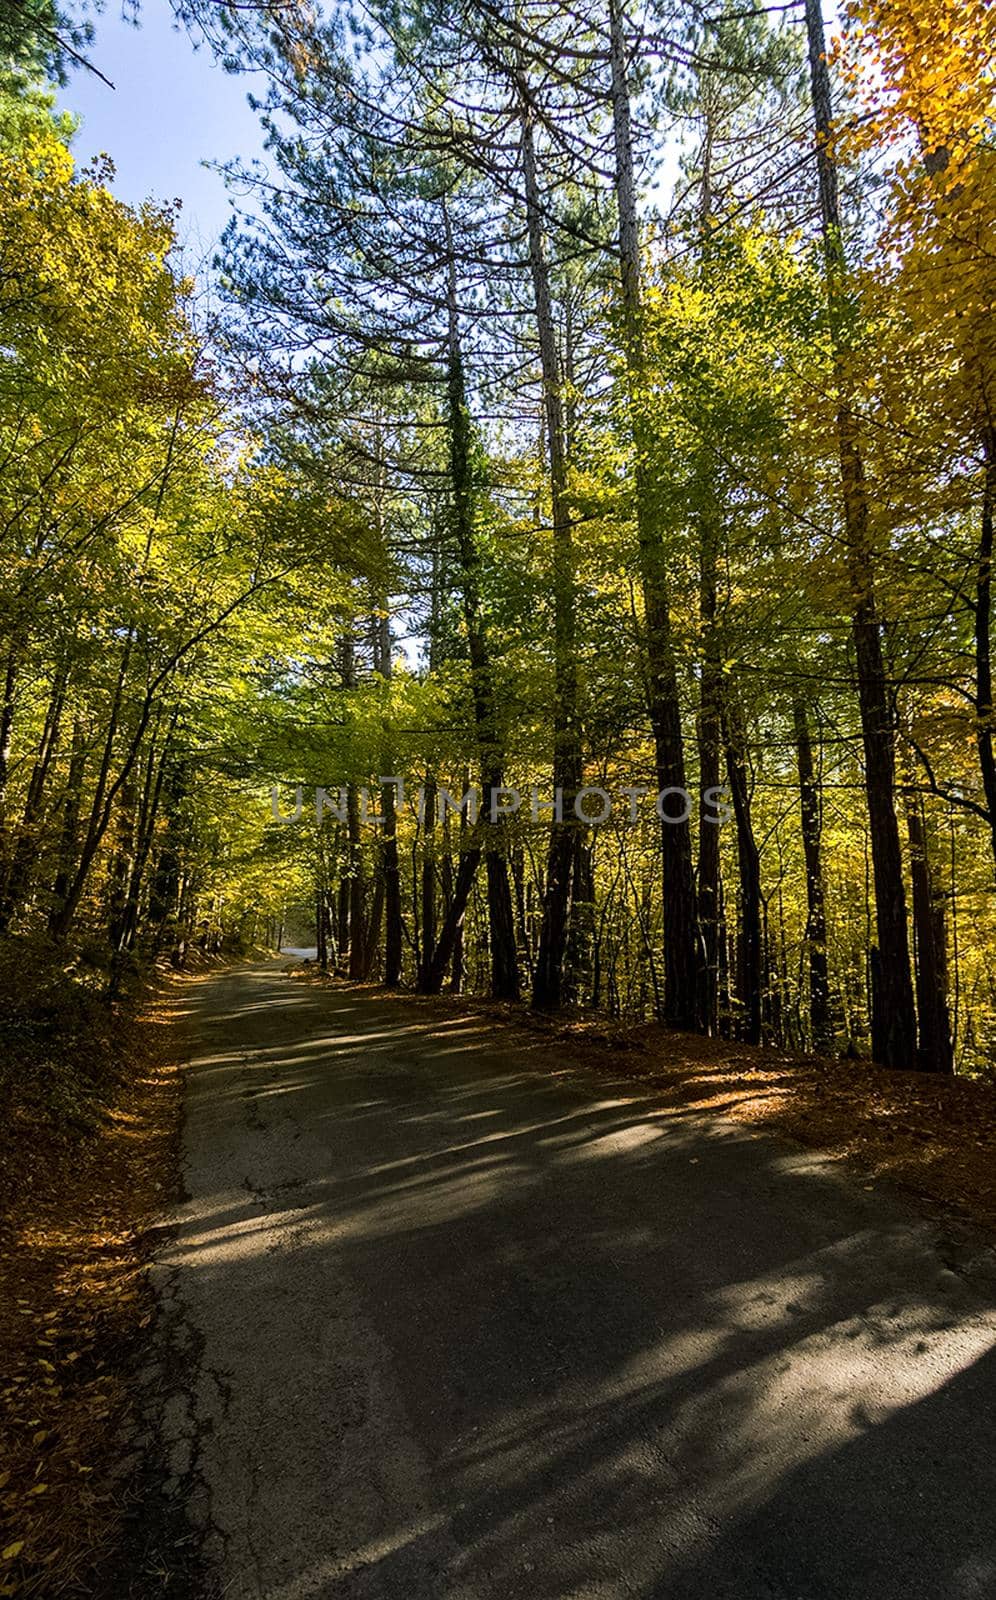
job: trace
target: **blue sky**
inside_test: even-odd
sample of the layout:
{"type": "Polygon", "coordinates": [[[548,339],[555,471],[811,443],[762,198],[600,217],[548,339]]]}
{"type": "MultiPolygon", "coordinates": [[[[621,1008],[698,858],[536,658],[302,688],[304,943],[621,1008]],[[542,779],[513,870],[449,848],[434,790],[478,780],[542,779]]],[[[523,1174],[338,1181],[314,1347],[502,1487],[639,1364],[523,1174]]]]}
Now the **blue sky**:
{"type": "Polygon", "coordinates": [[[81,164],[100,152],[109,155],[116,165],[115,192],[129,204],[148,198],[183,200],[179,232],[192,254],[210,251],[230,212],[222,176],[202,167],[203,159],[223,160],[260,154],[261,140],[258,121],[245,102],[252,80],[223,73],[205,45],[196,51],[187,35],[173,27],[168,0],[144,0],[141,26],[137,29],[121,20],[118,0],[108,0],[106,11],[96,21],[96,40],[89,57],[116,86],[113,91],[86,70],[76,69],[59,102],[83,119],[73,148],[81,164]]]}

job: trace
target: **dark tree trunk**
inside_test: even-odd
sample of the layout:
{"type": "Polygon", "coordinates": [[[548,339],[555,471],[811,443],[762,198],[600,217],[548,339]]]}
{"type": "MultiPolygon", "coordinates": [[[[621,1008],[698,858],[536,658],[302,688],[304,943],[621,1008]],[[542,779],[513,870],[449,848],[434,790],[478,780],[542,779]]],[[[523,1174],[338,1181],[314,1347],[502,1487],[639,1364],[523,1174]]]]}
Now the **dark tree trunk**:
{"type": "Polygon", "coordinates": [[[892,1067],[910,1067],[915,1061],[916,1023],[910,967],[906,901],[901,846],[895,802],[895,747],[893,721],[874,591],[874,562],[863,460],[848,364],[846,270],[840,220],[836,164],[831,152],[832,107],[820,0],[805,0],[811,86],[817,142],[817,166],[829,321],[834,358],[838,438],[844,521],[854,610],[853,623],[875,894],[879,963],[876,1006],[878,1014],[873,1033],[875,1058],[892,1067]]]}
{"type": "Polygon", "coordinates": [[[595,889],[593,848],[579,828],[575,836],[575,855],[572,868],[573,880],[567,971],[567,996],[572,1003],[583,1003],[592,990],[592,966],[595,929],[595,889]]]}
{"type": "Polygon", "coordinates": [[[954,1072],[950,1019],[947,1000],[944,905],[934,886],[928,851],[927,839],[921,798],[912,790],[907,793],[907,824],[910,849],[919,1046],[917,1064],[921,1070],[949,1074],[954,1072]]]}
{"type": "Polygon", "coordinates": [[[762,904],[759,854],[752,826],[745,743],[734,716],[729,710],[724,717],[727,771],[736,822],[740,900],[737,997],[741,1008],[741,1033],[746,1042],[756,1044],[761,1042],[763,949],[762,934],[762,904]]]}
{"type": "Polygon", "coordinates": [[[397,987],[401,981],[403,950],[403,933],[400,868],[397,835],[396,791],[394,785],[388,784],[382,787],[382,802],[384,836],[382,860],[385,912],[385,929],[384,984],[390,988],[397,987]]]}
{"type": "Polygon", "coordinates": [[[17,643],[10,640],[0,686],[0,858],[6,851],[5,828],[7,794],[13,731],[16,708],[16,698],[19,661],[17,643]]]}
{"type": "Polygon", "coordinates": [[[91,869],[111,819],[115,801],[128,781],[155,703],[155,690],[148,686],[117,777],[112,780],[111,773],[125,690],[135,642],[135,630],[130,628],[124,642],[92,802],[75,871],[68,875],[66,891],[61,904],[50,917],[49,928],[52,938],[59,942],[65,939],[84,893],[91,869]]]}
{"type": "Polygon", "coordinates": [[[426,966],[424,980],[420,986],[422,992],[431,994],[440,993],[448,968],[453,967],[454,989],[460,988],[455,979],[458,971],[462,974],[462,940],[464,920],[468,901],[482,853],[479,847],[473,846],[461,853],[450,902],[445,915],[437,944],[426,966]]]}
{"type": "Polygon", "coordinates": [[[807,712],[802,699],[796,696],[793,712],[799,783],[801,828],[806,878],[807,918],[805,938],[808,959],[810,1031],[813,1049],[818,1052],[828,1052],[834,1043],[830,1010],[827,935],[822,857],[822,809],[820,791],[815,773],[807,712]]]}
{"type": "Polygon", "coordinates": [[[62,804],[62,819],[56,872],[53,884],[53,902],[49,917],[49,932],[54,934],[58,919],[70,887],[73,864],[76,858],[81,815],[81,801],[86,760],[86,744],[81,721],[78,716],[74,721],[69,768],[62,804]]]}
{"type": "Polygon", "coordinates": [[[994,754],[993,723],[994,716],[991,641],[993,536],[996,513],[996,431],[987,428],[984,439],[985,470],[980,535],[976,563],[974,615],[976,691],[976,737],[983,787],[989,819],[991,849],[996,862],[996,758],[994,754]]]}
{"type": "Polygon", "coordinates": [[[455,260],[447,213],[443,208],[448,250],[448,433],[452,495],[452,527],[461,573],[462,600],[470,664],[473,708],[481,774],[483,817],[478,825],[486,841],[483,847],[475,843],[462,851],[451,900],[434,950],[426,945],[419,987],[425,992],[438,993],[459,943],[462,969],[462,933],[467,904],[482,853],[487,860],[492,992],[496,998],[518,999],[519,979],[503,823],[490,821],[490,790],[504,788],[500,732],[496,712],[492,667],[482,613],[479,585],[479,560],[474,527],[475,471],[473,461],[471,423],[467,405],[460,333],[455,260]]]}
{"type": "Polygon", "coordinates": [[[64,668],[56,676],[53,682],[41,737],[28,786],[19,832],[0,892],[0,932],[4,931],[27,895],[41,845],[42,805],[47,779],[59,741],[61,721],[68,679],[68,668],[64,668]]]}
{"type": "MultiPolygon", "coordinates": [[[[393,783],[385,783],[381,790],[381,813],[383,834],[381,856],[381,872],[383,887],[385,934],[383,980],[386,987],[396,988],[401,980],[403,957],[403,939],[402,890],[397,831],[397,789],[393,783]]],[[[375,640],[375,668],[386,681],[390,681],[392,674],[392,642],[387,603],[384,597],[378,619],[375,640]]]]}
{"type": "MultiPolygon", "coordinates": [[[[671,633],[670,598],[666,558],[657,521],[653,481],[649,467],[656,447],[644,413],[641,395],[644,361],[639,242],[630,113],[628,46],[621,0],[610,0],[610,51],[622,300],[635,462],[636,515],[644,602],[648,705],[655,750],[655,774],[658,788],[685,791],[686,781],[679,690],[671,633]]],[[[699,950],[690,822],[662,823],[661,837],[664,956],[664,1018],[670,1025],[687,1029],[700,1026],[699,950]]]]}
{"type": "Polygon", "coordinates": [[[166,818],[165,837],[156,862],[150,890],[148,918],[153,930],[153,950],[156,954],[161,949],[166,924],[179,905],[181,886],[181,859],[177,834],[179,810],[185,793],[183,768],[175,763],[164,764],[163,784],[166,798],[165,809],[166,818]]]}
{"type": "Polygon", "coordinates": [[[568,503],[567,462],[561,379],[543,235],[541,198],[536,165],[532,108],[524,77],[520,75],[521,152],[526,204],[528,246],[542,376],[553,524],[554,650],[553,787],[562,794],[563,816],[552,821],[547,861],[546,886],[532,988],[532,1004],[537,1009],[554,1011],[563,1004],[569,911],[579,823],[574,816],[574,801],[581,784],[582,764],[580,730],[578,726],[573,528],[568,503]]]}
{"type": "Polygon", "coordinates": [[[423,789],[424,825],[424,841],[421,874],[420,918],[421,924],[421,956],[417,981],[419,989],[423,988],[426,969],[426,961],[435,947],[437,936],[437,882],[436,865],[433,852],[436,830],[437,787],[432,777],[427,777],[423,789]]]}
{"type": "Polygon", "coordinates": [[[340,865],[337,899],[336,923],[337,927],[337,969],[344,975],[348,975],[350,942],[350,883],[347,856],[340,865]]]}
{"type": "Polygon", "coordinates": [[[348,976],[355,981],[364,981],[368,971],[366,927],[366,893],[358,790],[355,784],[347,784],[348,913],[349,939],[348,976]]]}
{"type": "Polygon", "coordinates": [[[697,730],[699,762],[699,846],[697,882],[697,916],[701,946],[699,1020],[706,1033],[716,1034],[718,1023],[720,854],[720,833],[716,810],[707,797],[721,785],[722,711],[722,665],[717,619],[717,530],[711,518],[704,519],[700,531],[700,618],[702,629],[702,650],[699,711],[697,730]]]}
{"type": "Polygon", "coordinates": [[[328,946],[326,897],[323,884],[319,883],[315,896],[316,946],[316,962],[322,972],[328,971],[328,946]]]}
{"type": "Polygon", "coordinates": [[[111,979],[111,994],[116,995],[123,968],[123,957],[133,948],[139,933],[142,892],[159,814],[164,780],[170,758],[173,738],[180,711],[179,700],[173,710],[159,750],[154,746],[150,749],[141,805],[139,812],[134,853],[124,904],[114,939],[111,979]]]}

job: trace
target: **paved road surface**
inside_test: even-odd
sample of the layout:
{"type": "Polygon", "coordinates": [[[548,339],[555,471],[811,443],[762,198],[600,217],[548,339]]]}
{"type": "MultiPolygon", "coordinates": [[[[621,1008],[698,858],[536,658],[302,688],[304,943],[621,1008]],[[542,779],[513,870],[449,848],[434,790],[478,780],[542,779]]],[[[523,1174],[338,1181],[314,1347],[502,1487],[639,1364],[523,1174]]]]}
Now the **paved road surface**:
{"type": "Polygon", "coordinates": [[[996,1303],[986,1282],[929,1222],[801,1152],[735,1125],[660,1106],[633,1086],[565,1069],[547,1045],[516,1049],[484,1020],[439,1019],[361,991],[295,983],[272,961],[192,985],[192,1055],[185,1142],[187,1202],[156,1272],[183,1382],[168,1402],[163,1423],[174,1485],[203,1534],[207,1567],[225,1600],[750,1600],[989,1600],[996,1596],[996,1303]]]}

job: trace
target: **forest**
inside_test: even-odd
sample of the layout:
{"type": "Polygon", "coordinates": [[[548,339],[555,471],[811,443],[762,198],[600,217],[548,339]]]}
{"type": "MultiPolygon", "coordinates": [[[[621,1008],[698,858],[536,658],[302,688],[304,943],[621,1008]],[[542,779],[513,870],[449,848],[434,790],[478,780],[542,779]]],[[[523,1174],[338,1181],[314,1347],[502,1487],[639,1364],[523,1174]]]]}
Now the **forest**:
{"type": "Polygon", "coordinates": [[[24,958],[45,950],[115,998],[161,958],[181,967],[191,951],[313,944],[322,969],[390,987],[485,994],[547,1013],[584,1012],[933,1073],[988,1075],[996,1065],[996,774],[992,642],[993,521],[996,504],[995,9],[981,0],[849,0],[832,20],[815,0],[756,6],[749,0],[368,0],[353,6],[177,0],[178,21],[248,83],[265,137],[265,158],[228,164],[234,213],[211,265],[189,273],[174,208],[116,199],[110,165],[74,161],[73,81],[91,69],[89,20],[48,0],[5,0],[0,28],[0,944],[24,958]]]}

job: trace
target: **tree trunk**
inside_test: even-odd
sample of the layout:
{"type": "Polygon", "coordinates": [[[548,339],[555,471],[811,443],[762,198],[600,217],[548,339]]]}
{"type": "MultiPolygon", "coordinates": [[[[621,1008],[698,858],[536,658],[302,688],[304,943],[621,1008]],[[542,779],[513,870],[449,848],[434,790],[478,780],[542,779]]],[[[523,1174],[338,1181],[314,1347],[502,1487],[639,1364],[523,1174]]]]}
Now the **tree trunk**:
{"type": "Polygon", "coordinates": [[[742,733],[732,712],[727,712],[724,718],[727,770],[736,824],[740,897],[740,913],[737,996],[741,1009],[742,1037],[747,1043],[758,1044],[761,1040],[763,951],[762,932],[762,904],[759,854],[752,827],[745,745],[742,733]]]}
{"type": "Polygon", "coordinates": [[[793,715],[799,783],[801,828],[806,878],[807,916],[805,939],[808,957],[810,1030],[813,1050],[825,1053],[833,1047],[833,1032],[830,1011],[826,916],[821,844],[822,820],[821,796],[815,774],[808,719],[804,703],[798,695],[794,700],[793,715]]]}
{"type": "Polygon", "coordinates": [[[554,647],[553,787],[562,794],[563,816],[552,821],[541,926],[533,978],[532,1005],[539,1010],[557,1010],[563,1002],[571,887],[579,826],[574,816],[574,801],[581,784],[582,760],[577,698],[576,625],[573,531],[568,502],[566,445],[561,382],[543,232],[533,129],[533,113],[524,77],[520,71],[521,151],[526,204],[529,257],[541,364],[553,523],[554,647]]]}
{"type": "Polygon", "coordinates": [[[481,775],[484,814],[479,825],[486,841],[484,847],[474,844],[462,852],[450,902],[435,949],[426,946],[419,988],[426,993],[438,993],[462,935],[466,907],[482,853],[486,856],[490,931],[492,992],[496,998],[518,999],[519,979],[503,822],[490,820],[490,792],[504,787],[500,734],[497,723],[492,669],[479,593],[479,563],[474,524],[475,477],[460,335],[456,269],[448,214],[444,206],[443,214],[448,251],[448,429],[452,502],[452,527],[461,573],[462,602],[470,665],[472,699],[481,775]]]}
{"type": "Polygon", "coordinates": [[[993,724],[994,710],[991,639],[993,535],[996,512],[996,430],[986,429],[984,440],[985,471],[980,534],[976,563],[974,616],[976,691],[976,737],[984,794],[989,815],[990,845],[996,862],[996,759],[994,755],[993,724]]]}
{"type": "Polygon", "coordinates": [[[72,868],[77,854],[81,809],[81,800],[86,761],[86,743],[81,719],[77,716],[74,720],[69,767],[62,804],[62,818],[57,867],[53,885],[53,901],[49,916],[49,932],[54,935],[57,920],[69,890],[72,868]]]}
{"type": "Polygon", "coordinates": [[[356,785],[351,783],[347,787],[348,925],[349,929],[348,952],[348,976],[354,981],[363,981],[367,975],[367,954],[365,905],[366,893],[358,792],[356,785]]]}
{"type": "MultiPolygon", "coordinates": [[[[384,985],[396,989],[401,979],[403,956],[403,929],[400,867],[397,832],[397,791],[394,784],[386,783],[381,788],[382,837],[381,868],[384,893],[385,942],[384,955],[384,985]]],[[[377,623],[375,668],[387,683],[392,675],[392,643],[389,617],[385,598],[377,623]]]]}
{"type": "Polygon", "coordinates": [[[805,0],[811,86],[817,142],[817,161],[825,275],[836,392],[836,418],[846,542],[854,606],[853,624],[869,818],[878,941],[877,1014],[873,1028],[875,1058],[890,1066],[909,1067],[915,1062],[916,1024],[910,966],[906,900],[900,839],[895,803],[895,755],[893,723],[874,588],[874,567],[863,459],[847,361],[846,309],[846,270],[840,220],[836,166],[830,147],[832,108],[820,0],[805,0]]]}
{"type": "Polygon", "coordinates": [[[464,920],[468,901],[482,853],[478,845],[461,852],[451,898],[435,949],[426,965],[424,979],[420,986],[422,992],[432,994],[440,993],[447,970],[451,965],[455,991],[459,992],[459,984],[455,981],[458,971],[462,974],[462,940],[464,920]]]}
{"type": "Polygon", "coordinates": [[[717,529],[712,516],[703,516],[700,532],[700,620],[702,631],[700,697],[697,731],[699,764],[699,845],[697,883],[697,915],[702,955],[699,967],[699,1023],[708,1034],[715,1035],[718,1024],[720,852],[720,832],[714,807],[706,797],[720,787],[722,736],[722,667],[717,618],[717,529]]]}
{"type": "Polygon", "coordinates": [[[436,946],[437,926],[436,866],[433,851],[436,828],[437,787],[433,779],[427,775],[423,788],[424,832],[420,905],[421,941],[419,970],[417,978],[417,987],[423,990],[427,960],[436,946]]]}
{"type": "MultiPolygon", "coordinates": [[[[653,732],[657,788],[685,791],[686,785],[680,702],[671,633],[670,600],[666,558],[657,523],[650,463],[656,446],[645,418],[642,393],[644,373],[643,328],[639,243],[630,113],[628,58],[622,0],[610,0],[610,53],[622,300],[631,425],[634,445],[636,514],[643,594],[649,718],[653,732]]],[[[685,821],[662,824],[661,839],[664,952],[664,1018],[672,1026],[692,1029],[701,1025],[698,939],[690,823],[685,821]]]]}
{"type": "Polygon", "coordinates": [[[55,940],[61,942],[67,935],[85,888],[90,870],[109,824],[115,799],[128,780],[152,706],[152,692],[147,690],[136,733],[132,739],[124,762],[116,779],[112,782],[110,776],[123,699],[135,640],[134,628],[129,628],[123,646],[90,813],[75,872],[69,875],[64,898],[50,919],[49,930],[55,940]]]}
{"type": "Polygon", "coordinates": [[[6,844],[4,839],[7,795],[14,720],[15,715],[18,669],[19,661],[16,641],[10,640],[0,690],[0,858],[5,854],[6,844]]]}
{"type": "Polygon", "coordinates": [[[178,700],[172,712],[159,751],[153,746],[149,752],[144,789],[138,820],[136,845],[119,926],[113,944],[111,995],[116,995],[123,967],[123,957],[134,945],[139,932],[141,900],[146,870],[151,853],[158,817],[164,780],[171,754],[172,740],[179,717],[180,705],[178,700]]]}
{"type": "Polygon", "coordinates": [[[382,864],[385,910],[385,949],[384,984],[390,988],[398,987],[401,979],[403,951],[403,933],[400,868],[397,835],[396,791],[394,785],[388,784],[382,787],[383,828],[384,832],[382,864]]]}
{"type": "Polygon", "coordinates": [[[910,849],[918,1021],[918,1066],[921,1070],[949,1074],[954,1071],[950,1018],[947,1001],[944,902],[935,889],[929,858],[922,799],[912,788],[907,793],[907,824],[910,849]]]}
{"type": "Polygon", "coordinates": [[[185,792],[182,766],[164,761],[162,772],[163,787],[166,795],[166,818],[165,837],[157,858],[150,889],[148,919],[155,931],[152,943],[154,954],[161,949],[166,924],[179,904],[181,888],[181,861],[177,836],[177,816],[185,792]]]}
{"type": "Polygon", "coordinates": [[[68,680],[68,668],[62,668],[53,680],[43,729],[29,783],[20,827],[0,892],[0,932],[4,932],[27,894],[41,845],[42,802],[49,772],[59,742],[60,728],[68,680]]]}

